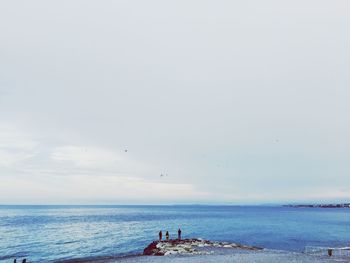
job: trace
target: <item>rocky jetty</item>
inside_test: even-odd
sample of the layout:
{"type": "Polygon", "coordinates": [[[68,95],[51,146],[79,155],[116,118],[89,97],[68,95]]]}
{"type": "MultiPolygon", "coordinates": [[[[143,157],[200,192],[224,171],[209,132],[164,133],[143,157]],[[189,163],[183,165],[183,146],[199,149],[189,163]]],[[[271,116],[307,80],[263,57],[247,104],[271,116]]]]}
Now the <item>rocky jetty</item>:
{"type": "Polygon", "coordinates": [[[155,241],[149,244],[143,251],[143,255],[148,255],[163,256],[175,254],[188,254],[192,255],[197,254],[210,254],[209,248],[222,248],[235,249],[256,250],[260,250],[263,248],[258,247],[242,245],[241,244],[225,242],[215,242],[206,240],[198,239],[184,239],[180,240],[176,239],[177,240],[161,241],[155,241]]]}

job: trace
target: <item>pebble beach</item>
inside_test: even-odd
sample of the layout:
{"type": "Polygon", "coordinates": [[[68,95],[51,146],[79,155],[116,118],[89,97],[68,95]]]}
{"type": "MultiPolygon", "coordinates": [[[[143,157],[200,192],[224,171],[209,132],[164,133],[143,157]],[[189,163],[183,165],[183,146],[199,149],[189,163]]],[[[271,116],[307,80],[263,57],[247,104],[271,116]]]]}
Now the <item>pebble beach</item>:
{"type": "Polygon", "coordinates": [[[212,254],[200,255],[180,255],[158,256],[134,256],[122,258],[106,260],[102,260],[92,261],[95,263],[147,263],[155,262],[154,263],[162,262],[169,263],[230,263],[279,263],[283,262],[300,263],[330,263],[334,262],[341,263],[348,263],[350,259],[346,258],[319,256],[307,255],[303,253],[280,251],[271,251],[267,250],[255,251],[231,250],[230,249],[218,250],[214,250],[212,254]]]}

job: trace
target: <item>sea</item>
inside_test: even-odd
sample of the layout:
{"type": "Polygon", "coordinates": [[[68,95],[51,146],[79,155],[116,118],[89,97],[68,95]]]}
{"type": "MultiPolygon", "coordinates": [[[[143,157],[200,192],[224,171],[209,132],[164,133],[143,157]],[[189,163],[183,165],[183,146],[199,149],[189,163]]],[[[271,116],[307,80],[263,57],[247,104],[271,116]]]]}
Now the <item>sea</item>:
{"type": "Polygon", "coordinates": [[[216,241],[228,241],[271,249],[303,252],[306,246],[327,247],[343,247],[350,246],[350,209],[344,208],[327,209],[323,208],[300,208],[277,206],[215,206],[193,205],[155,206],[119,206],[0,206],[0,262],[13,262],[13,258],[27,258],[27,262],[58,262],[76,259],[103,258],[140,254],[149,243],[157,239],[159,230],[170,232],[170,238],[177,238],[177,228],[181,228],[183,238],[201,238],[216,241]]]}

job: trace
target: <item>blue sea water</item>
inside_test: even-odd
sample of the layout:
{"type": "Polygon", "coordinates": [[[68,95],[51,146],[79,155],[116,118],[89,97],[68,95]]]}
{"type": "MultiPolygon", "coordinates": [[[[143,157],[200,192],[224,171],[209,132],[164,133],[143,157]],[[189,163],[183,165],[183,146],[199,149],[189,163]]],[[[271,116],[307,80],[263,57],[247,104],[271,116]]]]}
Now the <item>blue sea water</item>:
{"type": "Polygon", "coordinates": [[[350,246],[350,209],[295,208],[289,207],[237,206],[0,206],[0,262],[11,262],[14,257],[20,258],[25,257],[31,262],[51,262],[69,259],[114,256],[141,253],[144,247],[153,240],[157,239],[159,230],[169,230],[171,237],[176,237],[177,229],[181,226],[183,237],[197,237],[211,240],[236,242],[268,248],[295,251],[302,251],[306,245],[321,246],[350,246]]]}

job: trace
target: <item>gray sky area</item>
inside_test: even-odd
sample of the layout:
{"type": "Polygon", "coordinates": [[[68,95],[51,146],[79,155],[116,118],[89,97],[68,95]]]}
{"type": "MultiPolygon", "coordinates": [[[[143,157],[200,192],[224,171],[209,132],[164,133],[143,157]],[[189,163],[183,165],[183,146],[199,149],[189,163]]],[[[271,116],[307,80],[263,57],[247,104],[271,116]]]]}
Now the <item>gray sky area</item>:
{"type": "Polygon", "coordinates": [[[0,0],[0,204],[169,204],[178,203],[239,204],[350,200],[350,4],[348,0],[325,1],[321,0],[266,1],[148,0],[106,0],[102,1],[80,0],[30,1],[0,0]]]}

